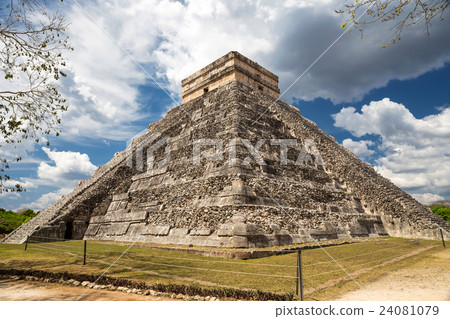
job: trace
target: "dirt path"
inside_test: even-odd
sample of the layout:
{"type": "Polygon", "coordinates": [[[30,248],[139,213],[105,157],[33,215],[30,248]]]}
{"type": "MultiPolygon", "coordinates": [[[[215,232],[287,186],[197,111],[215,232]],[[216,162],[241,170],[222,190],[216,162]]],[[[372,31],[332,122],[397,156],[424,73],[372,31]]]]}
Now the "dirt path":
{"type": "MultiPolygon", "coordinates": [[[[68,286],[51,283],[35,282],[15,280],[0,280],[0,301],[74,301],[85,291],[85,287],[78,287],[68,286]]],[[[153,296],[146,296],[134,294],[128,294],[123,292],[119,292],[100,290],[91,290],[87,291],[81,300],[86,301],[149,301],[173,300],[175,299],[153,296]]]]}
{"type": "Polygon", "coordinates": [[[334,286],[344,281],[348,281],[352,278],[357,278],[358,276],[371,271],[374,269],[386,266],[399,261],[418,254],[430,249],[435,246],[429,246],[411,252],[389,260],[384,262],[380,264],[365,268],[349,273],[350,276],[346,275],[339,278],[330,280],[322,284],[315,287],[309,288],[305,290],[305,295],[316,291],[334,286]]]}
{"type": "MultiPolygon", "coordinates": [[[[392,272],[386,276],[372,283],[367,284],[362,286],[372,299],[380,301],[450,301],[450,274],[449,270],[450,260],[450,248],[445,249],[445,250],[432,254],[429,259],[413,264],[405,268],[392,272]]],[[[366,293],[360,289],[360,290],[350,292],[343,295],[337,300],[346,300],[350,301],[363,300],[370,300],[366,293]]]]}

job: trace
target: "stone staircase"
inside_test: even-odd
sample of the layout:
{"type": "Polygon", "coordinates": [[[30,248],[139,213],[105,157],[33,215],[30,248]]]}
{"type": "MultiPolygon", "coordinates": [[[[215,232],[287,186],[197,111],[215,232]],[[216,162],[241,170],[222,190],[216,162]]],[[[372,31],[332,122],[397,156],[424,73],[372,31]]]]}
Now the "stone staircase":
{"type": "MultiPolygon", "coordinates": [[[[88,179],[84,181],[80,181],[73,191],[69,194],[64,196],[44,210],[28,222],[22,225],[0,241],[2,243],[21,244],[26,241],[27,237],[31,236],[40,228],[47,226],[58,217],[62,217],[70,211],[70,206],[73,201],[91,187],[97,183],[107,174],[117,167],[124,164],[129,155],[129,149],[124,150],[124,151],[117,153],[107,165],[97,168],[93,175],[88,179]]],[[[141,136],[133,141],[130,146],[137,146],[140,140],[144,140],[145,136],[141,136]]]]}

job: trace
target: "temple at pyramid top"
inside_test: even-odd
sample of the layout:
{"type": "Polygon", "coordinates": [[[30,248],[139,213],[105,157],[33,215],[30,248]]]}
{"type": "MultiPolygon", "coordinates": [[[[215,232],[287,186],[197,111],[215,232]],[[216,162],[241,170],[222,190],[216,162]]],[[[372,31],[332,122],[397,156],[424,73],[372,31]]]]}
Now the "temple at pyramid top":
{"type": "Polygon", "coordinates": [[[277,99],[280,91],[278,87],[278,76],[269,71],[236,51],[232,51],[216,60],[205,67],[186,78],[182,82],[182,91],[181,95],[184,103],[196,98],[207,92],[232,81],[237,81],[245,84],[255,89],[272,96],[277,99]]]}

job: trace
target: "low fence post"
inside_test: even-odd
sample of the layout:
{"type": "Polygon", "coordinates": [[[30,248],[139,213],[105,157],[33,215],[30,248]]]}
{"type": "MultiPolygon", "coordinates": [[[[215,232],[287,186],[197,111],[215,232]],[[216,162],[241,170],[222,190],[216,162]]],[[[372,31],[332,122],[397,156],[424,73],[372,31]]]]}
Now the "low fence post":
{"type": "Polygon", "coordinates": [[[25,245],[24,251],[25,250],[26,252],[27,249],[29,237],[28,235],[26,238],[25,245]]]}
{"type": "Polygon", "coordinates": [[[83,265],[86,265],[86,259],[87,243],[85,239],[84,242],[84,254],[83,265]]]}
{"type": "Polygon", "coordinates": [[[303,292],[303,283],[302,264],[302,251],[300,248],[297,252],[297,287],[296,292],[299,296],[301,301],[305,300],[304,299],[303,292]]]}
{"type": "Polygon", "coordinates": [[[444,249],[446,247],[443,233],[442,229],[440,229],[440,231],[442,242],[444,249]]]}

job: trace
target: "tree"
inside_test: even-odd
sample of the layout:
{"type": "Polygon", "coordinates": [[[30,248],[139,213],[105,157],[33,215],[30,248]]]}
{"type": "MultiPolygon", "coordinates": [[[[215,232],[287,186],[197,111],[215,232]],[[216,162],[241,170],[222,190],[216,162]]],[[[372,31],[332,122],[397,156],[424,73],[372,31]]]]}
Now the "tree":
{"type": "Polygon", "coordinates": [[[26,223],[38,214],[40,211],[36,212],[30,209],[25,210],[20,213],[16,213],[10,210],[6,211],[6,210],[0,207],[0,234],[6,234],[11,232],[22,224],[26,223]]]}
{"type": "MultiPolygon", "coordinates": [[[[49,13],[49,7],[54,4],[52,0],[12,0],[0,2],[0,133],[0,148],[7,143],[15,145],[25,139],[35,139],[37,143],[43,136],[55,133],[59,135],[57,126],[60,122],[60,116],[62,112],[67,110],[66,101],[58,90],[58,80],[65,75],[60,69],[65,63],[62,52],[70,48],[65,32],[67,25],[62,15],[57,12],[49,13]]],[[[11,162],[20,161],[20,157],[7,157],[3,154],[0,158],[0,192],[7,191],[19,191],[24,190],[18,185],[11,187],[5,186],[5,182],[10,178],[5,172],[11,162]]]]}
{"type": "Polygon", "coordinates": [[[434,206],[429,208],[433,211],[432,212],[438,215],[448,222],[450,222],[450,208],[448,207],[434,206]]]}
{"type": "Polygon", "coordinates": [[[344,10],[336,10],[337,13],[348,14],[348,20],[340,27],[345,28],[350,22],[353,29],[358,29],[361,33],[361,37],[366,26],[379,22],[391,22],[394,24],[391,30],[395,31],[389,45],[397,43],[401,38],[402,33],[404,29],[414,25],[424,25],[427,36],[430,37],[430,28],[433,21],[444,19],[444,13],[448,7],[450,2],[449,0],[364,0],[352,0],[353,4],[346,4],[344,10]],[[366,11],[359,22],[357,19],[366,11]]]}

